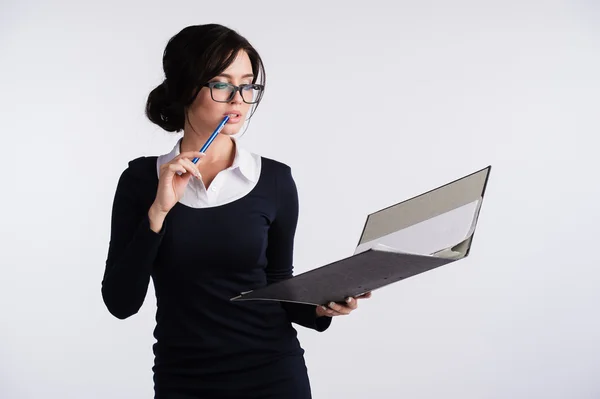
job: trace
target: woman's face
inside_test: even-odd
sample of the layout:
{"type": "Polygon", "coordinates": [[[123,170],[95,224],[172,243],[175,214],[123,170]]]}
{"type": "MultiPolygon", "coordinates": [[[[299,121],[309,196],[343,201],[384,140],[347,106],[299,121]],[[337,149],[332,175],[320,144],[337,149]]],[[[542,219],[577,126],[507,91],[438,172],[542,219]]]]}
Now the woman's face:
{"type": "MultiPolygon", "coordinates": [[[[243,101],[239,91],[236,92],[234,97],[228,102],[218,102],[213,100],[211,96],[211,89],[208,87],[203,87],[194,101],[188,110],[188,116],[194,130],[210,134],[215,129],[225,116],[229,114],[231,117],[221,132],[223,134],[232,135],[238,133],[243,124],[252,105],[243,101]]],[[[253,76],[252,66],[249,57],[245,51],[240,51],[232,64],[220,75],[213,78],[208,82],[213,82],[230,83],[237,86],[243,84],[248,84],[252,83],[253,76]]],[[[213,88],[213,95],[216,99],[225,98],[229,92],[224,85],[220,87],[213,88]]],[[[244,94],[249,101],[251,97],[251,92],[250,92],[244,94]]]]}

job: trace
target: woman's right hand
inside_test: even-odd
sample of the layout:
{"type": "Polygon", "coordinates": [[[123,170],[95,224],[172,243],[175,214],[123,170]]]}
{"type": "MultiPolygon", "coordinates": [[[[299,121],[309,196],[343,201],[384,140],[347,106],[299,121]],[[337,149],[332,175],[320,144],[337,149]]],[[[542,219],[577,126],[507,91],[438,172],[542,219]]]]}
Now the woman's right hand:
{"type": "Polygon", "coordinates": [[[160,225],[155,227],[159,230],[166,215],[176,203],[180,200],[189,181],[192,175],[199,179],[202,178],[197,166],[191,160],[197,157],[201,160],[206,154],[196,151],[182,153],[169,162],[162,165],[159,170],[159,181],[156,196],[149,212],[151,220],[160,225]]]}

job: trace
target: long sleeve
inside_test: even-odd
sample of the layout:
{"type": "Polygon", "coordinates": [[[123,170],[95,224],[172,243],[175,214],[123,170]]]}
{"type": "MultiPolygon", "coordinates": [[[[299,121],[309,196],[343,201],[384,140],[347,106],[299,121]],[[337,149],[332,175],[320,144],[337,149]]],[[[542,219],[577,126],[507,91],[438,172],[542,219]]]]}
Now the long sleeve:
{"type": "Polygon", "coordinates": [[[140,199],[137,184],[129,168],[122,173],[119,180],[113,203],[110,236],[110,241],[101,291],[104,302],[111,314],[120,319],[124,319],[138,312],[144,301],[147,293],[153,263],[164,234],[165,225],[158,234],[151,230],[145,202],[140,199]]]}
{"type": "MultiPolygon", "coordinates": [[[[293,257],[294,241],[299,211],[299,203],[297,189],[289,167],[285,165],[283,173],[278,176],[277,186],[278,190],[278,208],[277,213],[269,228],[267,254],[268,265],[267,270],[267,280],[269,284],[289,278],[293,276],[293,257]]],[[[316,307],[312,305],[286,302],[281,302],[292,322],[320,332],[324,331],[331,325],[331,317],[316,317],[316,307]]]]}

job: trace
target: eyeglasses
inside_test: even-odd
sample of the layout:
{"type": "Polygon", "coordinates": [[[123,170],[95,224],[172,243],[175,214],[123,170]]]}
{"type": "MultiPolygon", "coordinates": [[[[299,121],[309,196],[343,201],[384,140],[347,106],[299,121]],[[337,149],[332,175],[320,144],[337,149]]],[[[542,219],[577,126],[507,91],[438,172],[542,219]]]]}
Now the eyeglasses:
{"type": "Polygon", "coordinates": [[[229,102],[234,98],[236,92],[239,91],[244,102],[250,104],[254,104],[260,101],[264,90],[264,85],[256,84],[243,84],[238,86],[225,82],[210,82],[203,85],[210,88],[211,97],[213,101],[224,103],[229,102]]]}

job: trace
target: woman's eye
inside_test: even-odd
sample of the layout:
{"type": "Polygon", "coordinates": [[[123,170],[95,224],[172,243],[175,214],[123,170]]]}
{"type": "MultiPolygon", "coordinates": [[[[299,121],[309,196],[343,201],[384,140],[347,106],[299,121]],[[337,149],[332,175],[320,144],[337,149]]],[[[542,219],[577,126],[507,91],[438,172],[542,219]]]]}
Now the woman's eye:
{"type": "Polygon", "coordinates": [[[219,89],[226,89],[230,86],[226,83],[215,83],[214,88],[219,89]]]}

